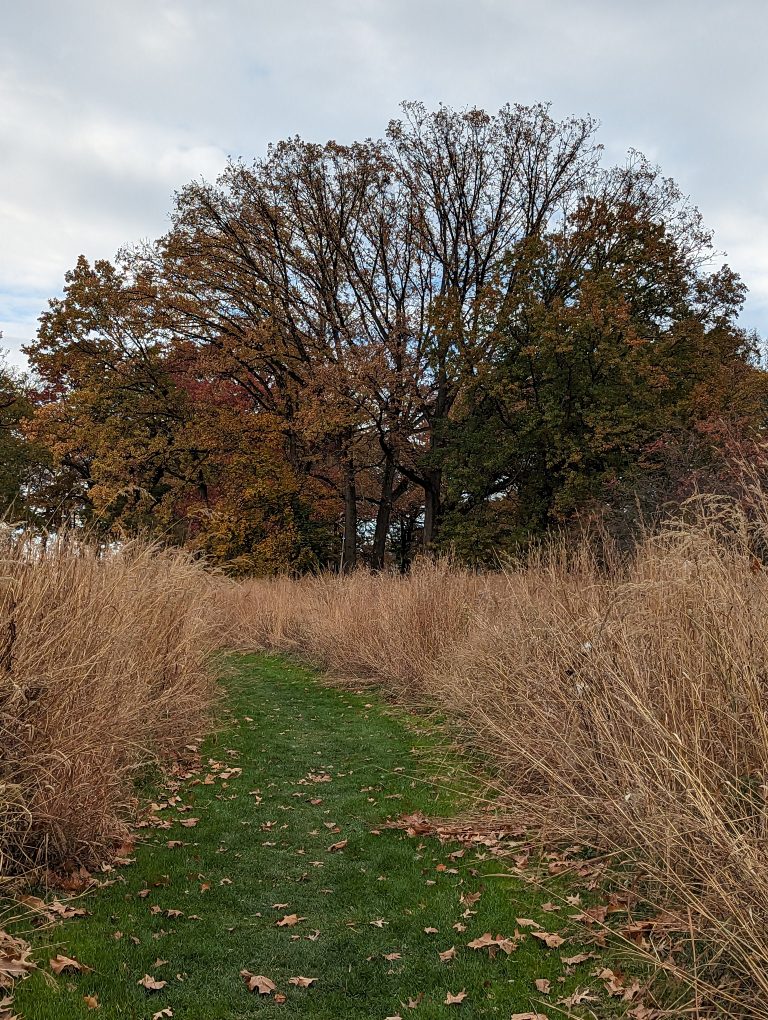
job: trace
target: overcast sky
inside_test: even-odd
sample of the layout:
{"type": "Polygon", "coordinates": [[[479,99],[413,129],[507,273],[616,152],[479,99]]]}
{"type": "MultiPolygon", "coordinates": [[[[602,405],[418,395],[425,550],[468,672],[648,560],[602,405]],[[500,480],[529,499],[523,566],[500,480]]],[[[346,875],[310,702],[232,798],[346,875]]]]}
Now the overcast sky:
{"type": "Polygon", "coordinates": [[[497,110],[505,102],[552,101],[555,116],[593,114],[602,122],[600,137],[611,160],[619,161],[630,146],[642,150],[672,175],[699,206],[728,260],[751,289],[743,323],[768,335],[768,62],[768,0],[64,0],[0,0],[0,330],[13,362],[23,364],[18,348],[34,336],[36,319],[79,255],[111,258],[120,245],[164,232],[174,190],[194,177],[215,178],[229,156],[263,155],[268,142],[294,134],[320,141],[380,135],[404,98],[497,110]]]}

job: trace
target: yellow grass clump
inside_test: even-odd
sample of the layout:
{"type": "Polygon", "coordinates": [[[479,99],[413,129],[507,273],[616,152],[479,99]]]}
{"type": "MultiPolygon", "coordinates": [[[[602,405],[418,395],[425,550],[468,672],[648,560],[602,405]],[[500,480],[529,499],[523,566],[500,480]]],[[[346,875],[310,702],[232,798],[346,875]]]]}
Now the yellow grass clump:
{"type": "Polygon", "coordinates": [[[176,752],[203,731],[216,690],[205,665],[215,639],[212,587],[203,570],[185,556],[138,543],[102,553],[67,536],[44,544],[8,531],[0,539],[0,879],[41,866],[86,865],[105,853],[124,832],[124,823],[130,814],[136,776],[151,762],[176,752]]]}

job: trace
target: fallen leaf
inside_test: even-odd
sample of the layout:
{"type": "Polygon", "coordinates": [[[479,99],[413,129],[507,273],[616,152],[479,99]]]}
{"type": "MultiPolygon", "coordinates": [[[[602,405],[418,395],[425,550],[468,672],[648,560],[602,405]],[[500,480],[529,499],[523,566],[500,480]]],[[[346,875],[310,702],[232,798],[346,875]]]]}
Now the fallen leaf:
{"type": "Polygon", "coordinates": [[[29,957],[31,951],[29,946],[20,940],[12,938],[4,932],[0,931],[3,947],[0,951],[0,988],[9,987],[17,979],[26,977],[28,973],[36,969],[36,965],[29,957]]]}
{"type": "Polygon", "coordinates": [[[166,986],[168,982],[164,980],[158,980],[146,973],[143,978],[136,982],[149,991],[156,991],[160,990],[166,986]]]}
{"type": "Polygon", "coordinates": [[[444,1005],[461,1004],[466,998],[468,993],[464,990],[462,990],[455,994],[448,992],[444,1001],[444,1005]]]}
{"type": "Polygon", "coordinates": [[[276,991],[276,987],[270,979],[262,975],[255,975],[247,970],[241,970],[240,975],[244,979],[249,991],[256,992],[260,995],[269,995],[276,991]]]}
{"type": "Polygon", "coordinates": [[[295,977],[288,978],[289,983],[298,987],[304,988],[308,988],[317,981],[317,979],[303,976],[299,976],[295,977]]]}
{"type": "Polygon", "coordinates": [[[445,951],[438,953],[439,957],[442,962],[447,962],[455,958],[457,954],[456,946],[452,946],[452,947],[445,951]]]}
{"type": "MultiPolygon", "coordinates": [[[[56,957],[49,960],[49,964],[54,973],[58,975],[65,971],[69,971],[82,972],[91,970],[91,968],[85,966],[75,959],[61,955],[57,955],[56,957]]],[[[2,969],[2,958],[0,958],[0,969],[2,969]]]]}
{"type": "Polygon", "coordinates": [[[172,1018],[174,1014],[170,1006],[165,1008],[157,1012],[152,1015],[152,1020],[162,1020],[162,1018],[172,1018]]]}
{"type": "Polygon", "coordinates": [[[576,991],[564,999],[558,1000],[558,1004],[561,1005],[571,1006],[583,1004],[584,1002],[597,1001],[595,996],[591,993],[589,989],[576,990],[576,991]]]}
{"type": "Polygon", "coordinates": [[[342,850],[349,844],[347,839],[335,843],[328,847],[328,852],[334,852],[342,850]]]}
{"type": "Polygon", "coordinates": [[[518,948],[518,944],[515,940],[499,935],[494,937],[488,932],[468,944],[468,948],[477,950],[488,949],[490,957],[494,958],[498,949],[503,950],[508,956],[518,948]]]}
{"type": "Polygon", "coordinates": [[[550,980],[546,979],[535,979],[535,986],[538,991],[544,994],[549,994],[551,988],[551,984],[550,980]]]}
{"type": "Polygon", "coordinates": [[[96,995],[84,995],[83,999],[88,1009],[92,1009],[91,1010],[100,1008],[100,1004],[96,995]]]}
{"type": "Polygon", "coordinates": [[[571,957],[561,957],[561,961],[567,966],[577,965],[591,958],[594,954],[579,953],[571,957]]]}
{"type": "Polygon", "coordinates": [[[276,925],[280,927],[291,927],[306,919],[306,917],[300,917],[294,913],[285,916],[276,922],[276,925]]]}
{"type": "Polygon", "coordinates": [[[533,937],[537,938],[546,944],[548,948],[557,948],[565,942],[563,938],[555,933],[549,933],[542,931],[531,932],[533,937]]]}

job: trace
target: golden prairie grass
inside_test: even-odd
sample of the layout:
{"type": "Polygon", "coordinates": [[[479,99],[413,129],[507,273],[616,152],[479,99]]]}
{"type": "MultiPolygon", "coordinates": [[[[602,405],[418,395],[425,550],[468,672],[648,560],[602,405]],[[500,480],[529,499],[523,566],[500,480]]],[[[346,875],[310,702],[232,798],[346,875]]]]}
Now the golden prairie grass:
{"type": "Polygon", "coordinates": [[[375,679],[399,699],[430,702],[462,717],[476,744],[495,761],[518,811],[550,839],[586,844],[632,864],[647,896],[674,913],[688,933],[688,955],[659,962],[693,980],[699,1009],[713,1003],[725,1014],[768,1017],[768,575],[754,554],[768,534],[768,514],[759,499],[748,515],[730,502],[711,500],[688,505],[683,516],[644,540],[628,558],[597,557],[589,542],[570,552],[555,542],[525,563],[498,574],[476,575],[442,564],[421,563],[408,578],[360,573],[351,576],[249,581],[223,590],[234,632],[240,644],[296,653],[340,675],[375,679]]]}
{"type": "Polygon", "coordinates": [[[136,777],[149,763],[176,752],[203,731],[216,692],[207,668],[207,657],[216,640],[213,592],[204,571],[184,556],[137,543],[100,555],[92,548],[65,536],[46,545],[8,533],[0,541],[0,879],[42,866],[88,864],[103,855],[125,831],[125,820],[130,816],[136,777]]]}

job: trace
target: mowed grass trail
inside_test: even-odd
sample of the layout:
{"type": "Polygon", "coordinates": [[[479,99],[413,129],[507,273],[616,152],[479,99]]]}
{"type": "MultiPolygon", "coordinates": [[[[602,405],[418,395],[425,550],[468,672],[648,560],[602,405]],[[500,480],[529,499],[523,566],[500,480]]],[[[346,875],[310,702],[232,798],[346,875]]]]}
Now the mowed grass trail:
{"type": "MultiPolygon", "coordinates": [[[[50,956],[64,955],[93,970],[63,973],[53,984],[40,971],[18,986],[15,1007],[26,1020],[80,1020],[85,1017],[175,1020],[230,1020],[249,1017],[381,1018],[504,1017],[530,1011],[554,1018],[565,1014],[550,1004],[594,983],[595,957],[570,967],[561,960],[595,949],[580,944],[568,916],[573,909],[543,910],[546,901],[557,897],[557,886],[544,892],[518,879],[499,879],[500,862],[481,846],[460,852],[460,845],[384,827],[387,819],[418,811],[433,817],[454,815],[463,805],[458,789],[467,786],[468,762],[441,749],[439,736],[426,734],[373,696],[326,688],[308,671],[273,657],[240,656],[229,659],[231,715],[226,727],[202,747],[201,770],[181,782],[169,804],[166,790],[154,817],[169,828],[142,828],[132,863],[102,877],[118,880],[78,901],[90,914],[35,936],[35,955],[46,972],[50,956]],[[485,933],[514,938],[516,926],[523,936],[512,953],[467,947],[485,933]],[[528,918],[550,934],[562,929],[564,944],[550,948],[515,918],[528,918]],[[268,978],[275,990],[266,996],[249,990],[241,971],[268,978]],[[138,983],[147,975],[160,987],[153,991],[138,983]],[[552,982],[549,995],[537,989],[536,980],[552,982]],[[307,988],[291,978],[314,978],[307,988]]],[[[619,1015],[623,1007],[607,1005],[600,1016],[619,1015]]]]}

